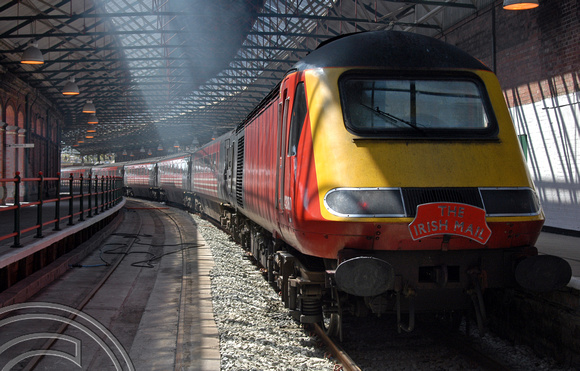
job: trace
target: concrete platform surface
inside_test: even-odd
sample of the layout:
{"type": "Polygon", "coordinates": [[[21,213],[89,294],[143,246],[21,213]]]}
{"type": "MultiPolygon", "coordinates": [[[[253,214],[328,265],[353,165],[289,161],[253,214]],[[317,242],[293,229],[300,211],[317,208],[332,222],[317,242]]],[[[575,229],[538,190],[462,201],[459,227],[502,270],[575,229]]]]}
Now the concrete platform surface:
{"type": "Polygon", "coordinates": [[[74,369],[105,370],[113,369],[136,370],[220,370],[219,338],[213,315],[209,273],[214,264],[211,252],[196,229],[193,219],[183,211],[146,202],[127,200],[124,222],[89,256],[76,267],[70,267],[69,271],[34,297],[22,304],[27,308],[11,306],[0,308],[0,369],[13,361],[18,361],[14,369],[31,369],[54,370],[74,369]],[[44,357],[18,358],[33,351],[41,351],[44,357]],[[16,343],[3,350],[3,344],[16,343]]]}

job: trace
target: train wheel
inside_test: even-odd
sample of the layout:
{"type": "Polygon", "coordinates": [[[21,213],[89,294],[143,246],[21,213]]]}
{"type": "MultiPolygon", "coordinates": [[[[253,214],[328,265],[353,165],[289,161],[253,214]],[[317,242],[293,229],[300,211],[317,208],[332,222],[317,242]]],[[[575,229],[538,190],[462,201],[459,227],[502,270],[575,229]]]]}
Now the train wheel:
{"type": "Polygon", "coordinates": [[[473,307],[479,332],[481,336],[485,335],[486,330],[486,326],[485,324],[487,320],[486,312],[483,297],[481,285],[481,275],[478,271],[474,270],[470,272],[470,277],[473,284],[473,288],[468,291],[473,303],[473,307]]]}
{"type": "Polygon", "coordinates": [[[475,314],[477,324],[480,336],[484,336],[486,331],[485,322],[486,321],[485,310],[483,309],[483,305],[482,298],[477,296],[477,294],[472,294],[471,296],[473,303],[473,307],[475,314]]]}
{"type": "Polygon", "coordinates": [[[323,319],[322,326],[326,334],[330,337],[337,338],[341,341],[343,341],[342,332],[342,316],[337,313],[331,313],[329,317],[323,319]]]}
{"type": "Polygon", "coordinates": [[[272,284],[273,283],[275,282],[275,264],[274,255],[272,254],[267,257],[267,276],[268,282],[272,284]]]}
{"type": "Polygon", "coordinates": [[[343,320],[342,309],[340,305],[340,301],[338,291],[336,288],[333,288],[333,301],[334,303],[330,311],[325,313],[323,317],[322,326],[326,334],[330,337],[338,338],[342,343],[343,339],[343,320]]]}

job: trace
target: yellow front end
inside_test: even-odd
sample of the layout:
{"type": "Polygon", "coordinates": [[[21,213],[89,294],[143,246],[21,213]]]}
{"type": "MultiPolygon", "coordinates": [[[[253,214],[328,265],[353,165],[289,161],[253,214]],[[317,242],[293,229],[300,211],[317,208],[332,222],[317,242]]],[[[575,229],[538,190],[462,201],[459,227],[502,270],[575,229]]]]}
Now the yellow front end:
{"type": "MultiPolygon", "coordinates": [[[[330,191],[337,188],[354,187],[522,187],[534,188],[527,169],[523,155],[497,79],[493,73],[485,71],[468,71],[479,77],[485,84],[499,128],[496,138],[487,140],[455,139],[446,140],[423,138],[371,138],[359,136],[348,131],[345,126],[339,93],[339,77],[348,70],[340,68],[307,70],[305,75],[315,163],[318,185],[320,209],[323,218],[330,221],[387,223],[409,223],[413,218],[351,218],[334,215],[324,206],[324,196],[330,191]]],[[[488,222],[500,221],[504,222],[542,220],[544,216],[540,213],[532,216],[500,217],[489,217],[488,222]]]]}

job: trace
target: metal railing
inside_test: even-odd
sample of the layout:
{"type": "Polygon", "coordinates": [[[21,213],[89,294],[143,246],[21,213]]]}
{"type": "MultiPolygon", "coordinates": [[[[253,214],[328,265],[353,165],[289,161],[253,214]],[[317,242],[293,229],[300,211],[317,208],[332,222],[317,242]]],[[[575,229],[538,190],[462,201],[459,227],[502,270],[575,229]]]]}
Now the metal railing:
{"type": "Polygon", "coordinates": [[[60,222],[68,220],[67,226],[74,225],[74,220],[77,216],[79,221],[84,221],[85,217],[90,218],[115,206],[122,200],[123,192],[122,177],[112,176],[92,177],[91,173],[86,179],[81,175],[75,179],[72,173],[69,178],[60,178],[60,172],[56,178],[45,178],[40,171],[37,178],[21,178],[17,171],[14,178],[0,179],[0,186],[9,189],[13,188],[13,198],[8,195],[6,205],[0,205],[0,217],[4,230],[0,230],[0,242],[12,238],[14,239],[11,247],[22,247],[21,239],[22,235],[28,232],[35,231],[35,238],[43,238],[43,228],[52,225],[55,232],[61,230],[60,222]],[[36,219],[36,224],[22,227],[23,219],[32,224],[36,219]],[[55,212],[53,219],[45,214],[46,210],[55,212]],[[14,225],[12,233],[5,233],[10,224],[14,225]],[[28,195],[32,195],[35,200],[30,200],[28,195]],[[22,192],[23,187],[28,192],[22,192]],[[12,217],[8,216],[11,211],[12,217]]]}

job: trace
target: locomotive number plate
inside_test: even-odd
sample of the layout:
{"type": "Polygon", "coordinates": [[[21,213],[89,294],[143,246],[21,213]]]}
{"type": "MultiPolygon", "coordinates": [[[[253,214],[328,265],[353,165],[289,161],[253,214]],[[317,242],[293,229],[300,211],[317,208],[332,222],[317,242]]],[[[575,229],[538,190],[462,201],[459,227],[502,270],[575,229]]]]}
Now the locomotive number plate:
{"type": "Polygon", "coordinates": [[[412,239],[416,240],[430,236],[447,234],[463,236],[483,244],[487,242],[491,235],[491,231],[486,222],[485,215],[485,210],[474,206],[459,203],[441,202],[418,205],[417,210],[416,217],[409,225],[409,229],[412,239]]]}

